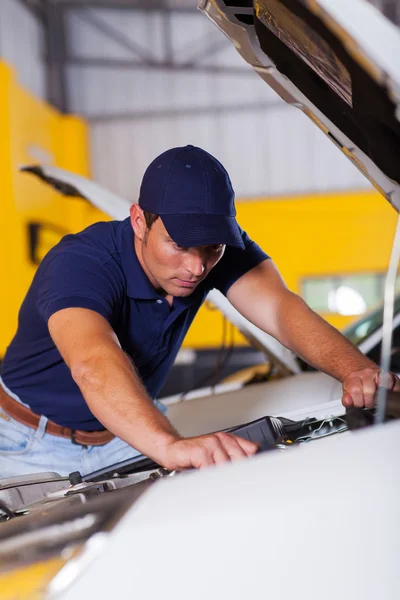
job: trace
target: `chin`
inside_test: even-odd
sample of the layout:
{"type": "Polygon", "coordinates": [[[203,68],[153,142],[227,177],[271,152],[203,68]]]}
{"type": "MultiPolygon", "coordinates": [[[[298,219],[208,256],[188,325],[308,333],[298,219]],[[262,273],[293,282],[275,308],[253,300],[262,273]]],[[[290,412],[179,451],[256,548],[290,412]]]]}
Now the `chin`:
{"type": "Polygon", "coordinates": [[[172,296],[181,297],[186,297],[192,294],[195,290],[197,286],[193,287],[187,288],[183,286],[175,285],[173,290],[169,291],[169,292],[172,296]]]}
{"type": "Polygon", "coordinates": [[[191,288],[187,289],[180,287],[178,287],[175,292],[172,293],[173,296],[178,297],[186,297],[190,295],[194,292],[195,288],[191,288]]]}

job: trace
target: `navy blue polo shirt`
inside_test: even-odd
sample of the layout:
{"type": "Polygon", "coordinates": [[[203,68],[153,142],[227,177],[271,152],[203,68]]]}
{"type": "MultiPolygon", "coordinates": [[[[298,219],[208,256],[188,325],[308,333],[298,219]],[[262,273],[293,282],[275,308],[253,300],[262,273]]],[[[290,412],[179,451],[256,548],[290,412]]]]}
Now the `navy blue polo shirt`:
{"type": "Polygon", "coordinates": [[[46,255],[38,269],[20,310],[17,333],[8,348],[3,362],[1,375],[6,386],[36,413],[44,415],[59,425],[82,430],[99,430],[104,428],[91,412],[49,333],[47,323],[53,313],[68,307],[80,307],[90,309],[102,315],[111,325],[119,339],[122,348],[131,358],[150,396],[155,399],[163,384],[192,321],[210,289],[217,288],[224,294],[239,277],[268,257],[242,230],[242,236],[245,243],[245,250],[227,247],[221,260],[205,279],[190,296],[173,299],[172,308],[150,283],[138,260],[134,247],[134,235],[129,218],[123,221],[96,223],[78,234],[66,236],[46,255]]]}

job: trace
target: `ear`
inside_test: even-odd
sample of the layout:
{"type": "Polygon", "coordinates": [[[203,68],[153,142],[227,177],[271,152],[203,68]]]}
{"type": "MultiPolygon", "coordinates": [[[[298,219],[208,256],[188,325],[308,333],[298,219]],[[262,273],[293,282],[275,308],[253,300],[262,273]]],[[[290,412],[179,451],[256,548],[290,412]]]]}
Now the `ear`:
{"type": "Polygon", "coordinates": [[[131,205],[130,210],[130,218],[132,227],[134,231],[136,237],[142,241],[144,240],[147,231],[147,227],[143,211],[137,203],[131,205]]]}

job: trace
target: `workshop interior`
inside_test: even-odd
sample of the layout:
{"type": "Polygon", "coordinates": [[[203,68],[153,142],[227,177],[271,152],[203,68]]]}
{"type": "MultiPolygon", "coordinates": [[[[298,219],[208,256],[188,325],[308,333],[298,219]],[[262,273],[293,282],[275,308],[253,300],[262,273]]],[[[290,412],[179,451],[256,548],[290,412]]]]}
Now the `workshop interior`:
{"type": "MultiPolygon", "coordinates": [[[[2,182],[0,232],[2,291],[0,298],[0,365],[18,328],[20,307],[44,258],[60,241],[97,223],[123,222],[138,201],[143,173],[154,158],[170,148],[194,145],[218,158],[230,174],[239,226],[273,259],[287,287],[380,368],[384,378],[400,376],[400,0],[0,0],[0,169],[2,182]]],[[[246,459],[199,469],[169,469],[143,453],[89,472],[40,471],[3,477],[1,465],[7,451],[0,446],[0,600],[82,600],[87,598],[188,599],[297,598],[303,600],[394,600],[400,597],[399,555],[400,435],[400,391],[378,384],[371,407],[344,406],[341,381],[321,371],[246,318],[220,290],[212,289],[194,318],[157,398],[173,427],[185,438],[225,431],[257,444],[258,452],[246,459]]],[[[10,418],[0,400],[0,418],[6,426],[10,418]]],[[[253,301],[249,294],[247,305],[250,315],[253,301]]]]}

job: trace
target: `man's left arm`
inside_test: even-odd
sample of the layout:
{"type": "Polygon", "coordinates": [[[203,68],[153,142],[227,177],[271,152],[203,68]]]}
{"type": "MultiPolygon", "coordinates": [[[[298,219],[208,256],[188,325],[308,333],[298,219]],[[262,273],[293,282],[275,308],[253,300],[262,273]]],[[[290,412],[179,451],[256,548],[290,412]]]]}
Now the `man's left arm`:
{"type": "MultiPolygon", "coordinates": [[[[240,278],[228,290],[227,297],[236,309],[252,323],[281,342],[285,346],[316,368],[338,379],[343,384],[343,394],[342,401],[345,406],[373,406],[373,400],[378,384],[385,382],[379,380],[379,367],[364,355],[338,331],[308,307],[301,297],[288,290],[279,272],[271,260],[265,260],[240,278]]],[[[392,389],[400,390],[400,383],[396,376],[391,375],[387,385],[392,389]]]]}

